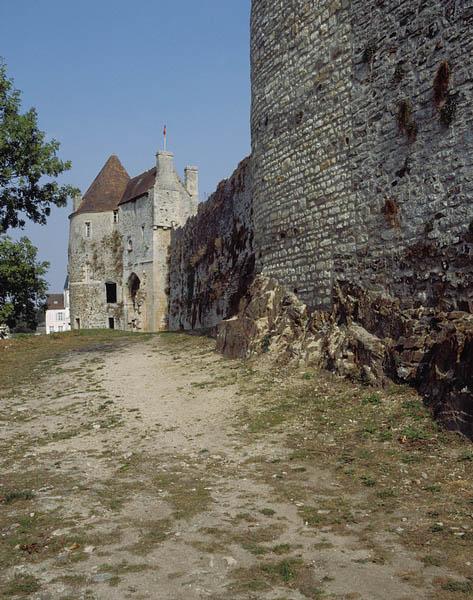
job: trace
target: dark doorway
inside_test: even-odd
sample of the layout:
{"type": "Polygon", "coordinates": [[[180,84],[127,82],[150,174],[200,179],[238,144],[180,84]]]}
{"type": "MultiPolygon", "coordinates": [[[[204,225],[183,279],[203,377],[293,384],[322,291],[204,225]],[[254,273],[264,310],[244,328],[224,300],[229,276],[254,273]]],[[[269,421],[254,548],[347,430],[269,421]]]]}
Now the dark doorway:
{"type": "Polygon", "coordinates": [[[80,330],[81,327],[80,322],[80,318],[76,318],[75,321],[76,325],[76,329],[79,330],[80,330]]]}
{"type": "Polygon", "coordinates": [[[108,319],[109,325],[109,329],[115,329],[115,319],[113,317],[109,317],[108,319]]]}
{"type": "Polygon", "coordinates": [[[128,281],[129,293],[134,304],[135,302],[136,296],[140,287],[140,280],[136,274],[132,273],[130,276],[128,281]]]}
{"type": "Polygon", "coordinates": [[[106,288],[106,300],[108,304],[113,304],[117,303],[117,284],[112,282],[108,282],[105,284],[106,288]]]}

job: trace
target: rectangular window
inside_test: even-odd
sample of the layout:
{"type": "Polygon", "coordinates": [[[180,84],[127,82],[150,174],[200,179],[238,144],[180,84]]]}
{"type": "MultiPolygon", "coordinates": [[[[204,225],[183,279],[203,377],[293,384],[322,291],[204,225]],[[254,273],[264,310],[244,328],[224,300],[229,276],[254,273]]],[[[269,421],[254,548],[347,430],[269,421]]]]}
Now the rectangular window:
{"type": "Polygon", "coordinates": [[[106,286],[106,300],[108,304],[113,304],[117,303],[117,287],[116,283],[115,283],[110,282],[105,284],[106,286]]]}
{"type": "Polygon", "coordinates": [[[91,236],[91,223],[89,222],[85,222],[85,236],[86,238],[90,238],[91,236]]]}
{"type": "Polygon", "coordinates": [[[64,313],[60,312],[57,313],[57,319],[55,320],[60,321],[64,321],[64,313]]]}
{"type": "Polygon", "coordinates": [[[118,210],[114,210],[113,213],[113,221],[115,224],[119,222],[119,212],[118,210]]]}
{"type": "Polygon", "coordinates": [[[144,240],[145,234],[145,227],[144,224],[141,228],[141,232],[142,240],[144,240]]]}
{"type": "Polygon", "coordinates": [[[54,326],[50,326],[49,329],[49,333],[54,333],[54,330],[55,332],[54,326]]]}
{"type": "Polygon", "coordinates": [[[58,326],[58,332],[63,332],[63,326],[58,326]]]}

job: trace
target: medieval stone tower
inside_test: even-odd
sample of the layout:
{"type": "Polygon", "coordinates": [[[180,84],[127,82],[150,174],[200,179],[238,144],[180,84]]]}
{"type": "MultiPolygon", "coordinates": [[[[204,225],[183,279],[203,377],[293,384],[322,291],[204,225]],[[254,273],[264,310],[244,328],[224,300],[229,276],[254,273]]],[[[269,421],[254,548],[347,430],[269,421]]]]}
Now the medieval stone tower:
{"type": "Polygon", "coordinates": [[[401,299],[404,304],[436,305],[473,311],[473,201],[473,136],[472,132],[473,12],[471,2],[448,0],[381,2],[377,0],[252,0],[252,142],[254,223],[258,270],[281,281],[312,307],[330,307],[333,285],[342,279],[401,299]]]}
{"type": "Polygon", "coordinates": [[[194,167],[186,167],[184,184],[174,169],[173,153],[160,151],[157,155],[156,166],[134,178],[130,177],[116,156],[110,157],[84,196],[75,200],[73,213],[70,217],[69,260],[71,322],[72,328],[113,328],[142,331],[158,331],[167,328],[168,249],[172,229],[183,225],[188,218],[196,213],[198,201],[198,170],[194,167]]]}

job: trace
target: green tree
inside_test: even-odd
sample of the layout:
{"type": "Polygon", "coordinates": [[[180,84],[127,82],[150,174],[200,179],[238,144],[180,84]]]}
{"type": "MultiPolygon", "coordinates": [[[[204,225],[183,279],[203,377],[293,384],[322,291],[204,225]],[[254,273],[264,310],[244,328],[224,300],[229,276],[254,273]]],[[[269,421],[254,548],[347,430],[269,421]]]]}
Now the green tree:
{"type": "Polygon", "coordinates": [[[52,205],[60,207],[66,205],[68,198],[73,196],[77,190],[70,185],[60,185],[53,179],[71,168],[71,162],[60,160],[57,155],[59,144],[56,140],[46,141],[44,132],[38,129],[36,110],[33,108],[21,115],[21,93],[13,87],[13,81],[7,77],[6,65],[0,60],[0,233],[4,233],[11,227],[24,227],[26,218],[38,223],[45,224],[52,205]]]}
{"type": "Polygon", "coordinates": [[[46,296],[47,284],[43,277],[47,271],[50,263],[37,261],[37,251],[28,238],[23,237],[16,243],[6,236],[0,236],[0,324],[6,324],[11,328],[25,327],[33,330],[36,325],[37,310],[44,302],[46,296]]]}

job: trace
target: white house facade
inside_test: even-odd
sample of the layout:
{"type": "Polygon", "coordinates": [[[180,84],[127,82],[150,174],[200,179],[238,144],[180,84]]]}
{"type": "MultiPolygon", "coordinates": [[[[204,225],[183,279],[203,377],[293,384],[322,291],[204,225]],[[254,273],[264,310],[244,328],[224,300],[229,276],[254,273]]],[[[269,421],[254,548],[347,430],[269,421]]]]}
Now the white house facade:
{"type": "Polygon", "coordinates": [[[71,331],[70,320],[69,291],[66,287],[62,294],[49,294],[47,297],[47,306],[45,322],[47,334],[57,333],[71,331]]]}

